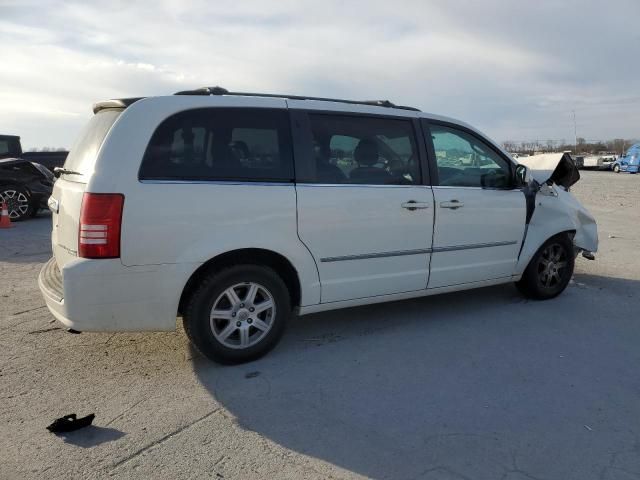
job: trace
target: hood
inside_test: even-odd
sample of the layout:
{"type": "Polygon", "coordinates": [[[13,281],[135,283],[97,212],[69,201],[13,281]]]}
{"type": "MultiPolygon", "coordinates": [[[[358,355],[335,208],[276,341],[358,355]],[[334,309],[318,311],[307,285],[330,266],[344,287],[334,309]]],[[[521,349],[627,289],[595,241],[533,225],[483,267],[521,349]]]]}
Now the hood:
{"type": "Polygon", "coordinates": [[[55,178],[52,172],[44,166],[38,163],[34,162],[28,162],[30,163],[41,173],[48,179],[53,182],[55,178]]]}
{"type": "MultiPolygon", "coordinates": [[[[33,162],[28,161],[21,158],[7,158],[5,159],[0,159],[0,167],[12,167],[11,170],[15,170],[28,171],[33,173],[37,172],[43,176],[48,180],[52,182],[55,180],[53,174],[47,168],[40,164],[33,162]]],[[[0,173],[0,181],[2,176],[0,173]]]]}
{"type": "Polygon", "coordinates": [[[20,158],[11,157],[9,158],[4,158],[0,159],[0,166],[17,165],[23,164],[26,161],[20,158]]]}
{"type": "Polygon", "coordinates": [[[581,178],[577,167],[571,157],[568,153],[550,153],[518,158],[518,162],[530,168],[533,177],[539,184],[550,183],[554,183],[567,189],[574,184],[581,178]]]}

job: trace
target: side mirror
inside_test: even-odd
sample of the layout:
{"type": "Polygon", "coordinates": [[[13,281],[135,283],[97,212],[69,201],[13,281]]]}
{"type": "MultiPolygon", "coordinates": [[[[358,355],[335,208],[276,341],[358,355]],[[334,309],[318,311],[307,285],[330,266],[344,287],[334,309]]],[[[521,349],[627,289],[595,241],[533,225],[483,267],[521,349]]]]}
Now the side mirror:
{"type": "Polygon", "coordinates": [[[533,178],[531,171],[528,167],[522,164],[516,165],[515,174],[515,180],[516,186],[521,187],[528,185],[532,182],[533,178]]]}

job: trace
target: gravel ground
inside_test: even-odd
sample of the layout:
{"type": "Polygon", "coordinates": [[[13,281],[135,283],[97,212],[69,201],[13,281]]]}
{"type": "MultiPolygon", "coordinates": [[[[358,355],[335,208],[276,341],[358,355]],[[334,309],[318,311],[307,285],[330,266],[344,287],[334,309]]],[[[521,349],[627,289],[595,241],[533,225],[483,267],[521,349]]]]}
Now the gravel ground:
{"type": "Polygon", "coordinates": [[[640,324],[636,306],[640,289],[640,176],[585,171],[574,192],[599,220],[601,247],[595,263],[579,258],[574,279],[564,295],[547,302],[526,301],[511,285],[307,316],[293,322],[279,347],[265,358],[243,366],[223,367],[205,361],[192,351],[183,332],[148,334],[67,334],[44,307],[35,279],[42,263],[48,259],[50,219],[45,215],[0,232],[0,372],[0,478],[16,479],[31,478],[293,478],[550,479],[640,479],[640,324]],[[44,429],[54,418],[74,412],[80,415],[97,414],[93,426],[60,438],[44,429]]]}

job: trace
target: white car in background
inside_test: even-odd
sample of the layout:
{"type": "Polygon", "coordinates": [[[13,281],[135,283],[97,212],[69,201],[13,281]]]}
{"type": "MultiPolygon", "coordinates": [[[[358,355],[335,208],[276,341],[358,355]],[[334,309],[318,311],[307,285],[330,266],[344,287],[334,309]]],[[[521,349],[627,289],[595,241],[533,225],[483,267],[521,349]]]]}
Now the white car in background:
{"type": "Polygon", "coordinates": [[[616,159],[616,155],[610,154],[603,155],[598,153],[597,155],[588,155],[584,156],[582,168],[591,168],[601,170],[610,170],[612,166],[616,159]]]}
{"type": "Polygon", "coordinates": [[[588,257],[597,249],[596,221],[567,190],[580,176],[562,154],[550,159],[536,172],[514,162],[497,144],[462,122],[381,101],[369,102],[230,92],[216,87],[151,98],[112,100],[95,104],[93,116],[60,170],[48,205],[53,212],[52,257],[39,275],[39,284],[52,315],[75,331],[147,331],[176,329],[176,317],[181,315],[188,336],[199,351],[213,360],[229,363],[253,360],[275,346],[292,314],[304,314],[514,282],[527,297],[549,299],[564,291],[571,277],[577,252],[584,251],[588,257]]]}
{"type": "Polygon", "coordinates": [[[617,158],[618,157],[614,154],[606,154],[608,155],[603,155],[601,158],[601,162],[599,166],[599,169],[606,170],[612,170],[614,164],[617,158]]]}

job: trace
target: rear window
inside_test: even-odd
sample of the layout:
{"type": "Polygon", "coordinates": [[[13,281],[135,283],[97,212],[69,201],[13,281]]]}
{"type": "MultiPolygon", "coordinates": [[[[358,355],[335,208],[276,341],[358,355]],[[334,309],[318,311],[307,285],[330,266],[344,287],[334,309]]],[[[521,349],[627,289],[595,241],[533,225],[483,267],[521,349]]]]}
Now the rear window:
{"type": "Polygon", "coordinates": [[[9,156],[19,156],[21,152],[19,140],[16,138],[9,138],[3,137],[5,138],[0,138],[0,155],[9,156]]]}
{"type": "Polygon", "coordinates": [[[288,182],[293,181],[293,165],[289,125],[287,112],[283,110],[206,108],[183,111],[168,118],[155,130],[144,156],[139,175],[140,180],[185,180],[200,181],[222,180],[288,182]]]}
{"type": "MultiPolygon", "coordinates": [[[[70,170],[77,172],[85,176],[89,175],[93,172],[97,154],[100,147],[104,139],[112,126],[122,111],[117,109],[110,109],[101,111],[93,116],[77,139],[65,161],[64,168],[70,170]]],[[[64,178],[71,180],[77,179],[78,175],[68,175],[64,178]]]]}

